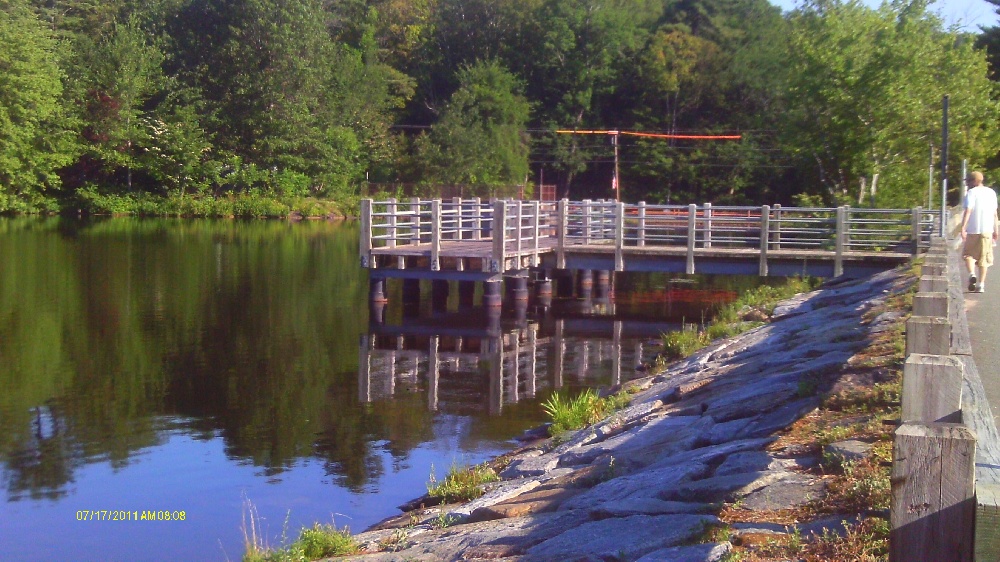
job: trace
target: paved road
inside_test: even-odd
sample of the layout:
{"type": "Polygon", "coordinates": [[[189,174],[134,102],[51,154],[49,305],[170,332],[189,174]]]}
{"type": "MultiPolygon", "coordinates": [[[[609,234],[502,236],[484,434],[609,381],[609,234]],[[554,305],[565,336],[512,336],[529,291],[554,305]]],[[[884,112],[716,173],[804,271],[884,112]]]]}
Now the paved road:
{"type": "MultiPolygon", "coordinates": [[[[1000,410],[1000,263],[995,262],[994,266],[989,269],[984,293],[965,293],[965,301],[974,361],[983,383],[995,419],[999,422],[1000,410]]],[[[968,275],[963,266],[963,281],[967,286],[968,275]]]]}

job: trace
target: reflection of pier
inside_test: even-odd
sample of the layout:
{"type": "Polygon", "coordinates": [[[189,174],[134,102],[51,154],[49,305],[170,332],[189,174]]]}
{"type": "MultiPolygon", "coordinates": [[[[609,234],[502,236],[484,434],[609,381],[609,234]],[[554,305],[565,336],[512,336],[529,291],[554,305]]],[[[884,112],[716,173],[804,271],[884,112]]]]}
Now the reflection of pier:
{"type": "MultiPolygon", "coordinates": [[[[670,328],[667,324],[591,317],[555,319],[547,318],[541,321],[501,322],[499,315],[488,315],[485,328],[449,328],[454,324],[447,316],[427,321],[412,319],[404,326],[372,325],[372,333],[361,337],[359,361],[359,399],[364,402],[387,398],[400,391],[400,387],[417,388],[425,381],[429,409],[438,410],[441,402],[452,398],[462,402],[463,395],[456,395],[454,388],[467,388],[469,384],[488,385],[488,407],[491,414],[500,414],[504,404],[511,404],[545,391],[583,383],[617,384],[628,378],[643,361],[643,343],[636,336],[655,337],[670,328]]],[[[465,317],[473,311],[465,310],[465,317]]]]}

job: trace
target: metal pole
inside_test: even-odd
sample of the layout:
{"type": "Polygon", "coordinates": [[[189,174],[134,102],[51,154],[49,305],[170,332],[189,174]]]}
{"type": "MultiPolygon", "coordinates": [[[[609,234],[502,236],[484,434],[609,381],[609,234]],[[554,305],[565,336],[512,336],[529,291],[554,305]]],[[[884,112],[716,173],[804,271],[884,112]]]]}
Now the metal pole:
{"type": "Polygon", "coordinates": [[[962,177],[961,200],[964,202],[965,197],[967,193],[968,188],[966,179],[968,174],[968,160],[963,158],[962,165],[962,177]]]}
{"type": "Polygon", "coordinates": [[[619,132],[614,130],[612,139],[614,147],[614,178],[613,178],[616,201],[621,201],[620,193],[621,189],[619,177],[619,132]]]}
{"type": "Polygon", "coordinates": [[[929,210],[933,209],[933,194],[934,172],[934,151],[932,143],[930,146],[929,175],[928,188],[928,194],[926,204],[926,208],[929,210]]]}
{"type": "Polygon", "coordinates": [[[947,180],[948,166],[949,136],[948,122],[949,100],[949,95],[945,95],[943,99],[943,118],[942,159],[942,181],[941,202],[939,228],[938,236],[944,236],[944,232],[946,217],[947,193],[948,178],[947,180]]]}

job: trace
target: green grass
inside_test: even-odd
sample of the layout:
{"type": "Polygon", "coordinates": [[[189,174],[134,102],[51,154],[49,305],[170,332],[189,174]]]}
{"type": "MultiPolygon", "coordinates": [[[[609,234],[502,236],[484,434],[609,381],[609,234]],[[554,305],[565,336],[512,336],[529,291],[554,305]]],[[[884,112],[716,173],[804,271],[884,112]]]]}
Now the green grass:
{"type": "Polygon", "coordinates": [[[498,481],[499,477],[492,467],[486,465],[464,466],[453,464],[443,481],[438,482],[432,468],[430,479],[427,485],[428,493],[431,497],[441,497],[445,503],[468,501],[480,497],[483,493],[481,484],[498,481]]]}
{"type": "Polygon", "coordinates": [[[590,425],[599,421],[628,404],[630,400],[628,393],[621,393],[602,398],[592,389],[588,389],[572,398],[560,393],[553,394],[542,405],[543,409],[551,418],[552,424],[549,428],[549,434],[553,436],[590,425]]]}
{"type": "Polygon", "coordinates": [[[763,285],[747,291],[736,300],[724,306],[717,312],[713,321],[702,329],[696,324],[682,324],[681,330],[669,332],[662,336],[663,355],[670,359],[678,359],[686,357],[706,346],[715,339],[731,337],[762,325],[759,321],[743,321],[744,313],[752,309],[757,310],[769,316],[779,302],[797,294],[814,289],[815,282],[807,278],[789,278],[785,284],[777,286],[763,285]]]}
{"type": "Polygon", "coordinates": [[[303,528],[296,540],[286,547],[277,549],[271,549],[256,543],[247,543],[242,562],[306,562],[332,556],[339,556],[357,553],[360,549],[347,528],[339,529],[332,525],[322,525],[317,523],[310,528],[303,528]]]}

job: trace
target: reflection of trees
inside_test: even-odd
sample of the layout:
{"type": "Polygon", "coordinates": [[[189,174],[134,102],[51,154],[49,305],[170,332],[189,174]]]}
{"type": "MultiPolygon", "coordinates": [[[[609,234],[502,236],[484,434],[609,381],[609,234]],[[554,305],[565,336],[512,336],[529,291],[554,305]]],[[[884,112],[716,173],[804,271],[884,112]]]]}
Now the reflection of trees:
{"type": "Polygon", "coordinates": [[[19,219],[0,221],[0,255],[18,255],[18,260],[4,260],[0,299],[0,407],[0,460],[11,496],[58,497],[73,480],[73,471],[87,461],[105,460],[122,467],[137,450],[157,444],[161,415],[186,416],[185,431],[206,438],[221,429],[229,455],[249,459],[269,474],[281,472],[300,458],[316,455],[328,460],[328,469],[350,487],[360,487],[383,471],[371,441],[384,440],[391,454],[403,455],[428,437],[430,425],[420,403],[369,409],[357,405],[356,325],[366,319],[365,277],[356,263],[357,231],[353,225],[322,223],[132,220],[100,220],[84,225],[53,220],[19,219]]]}

